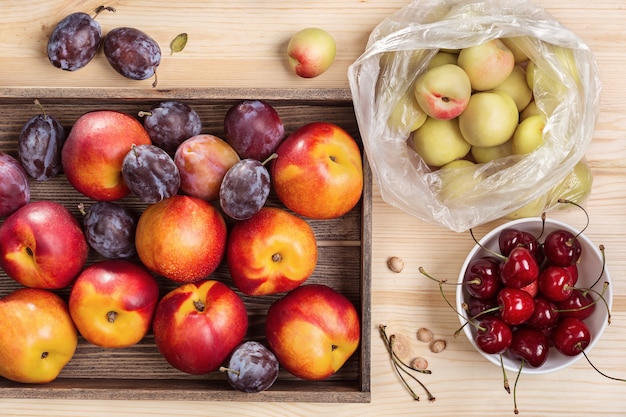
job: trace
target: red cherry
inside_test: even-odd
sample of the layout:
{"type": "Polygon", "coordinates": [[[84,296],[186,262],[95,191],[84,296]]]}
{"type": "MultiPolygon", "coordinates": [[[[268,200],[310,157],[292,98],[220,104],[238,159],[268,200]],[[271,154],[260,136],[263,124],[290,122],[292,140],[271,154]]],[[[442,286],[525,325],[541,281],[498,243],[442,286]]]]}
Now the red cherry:
{"type": "Polygon", "coordinates": [[[478,331],[475,340],[478,347],[484,352],[490,354],[497,354],[502,353],[508,349],[512,341],[512,332],[510,327],[501,319],[493,314],[480,320],[478,327],[478,331]]]}
{"type": "Polygon", "coordinates": [[[542,245],[539,242],[535,236],[528,232],[513,228],[506,228],[500,233],[498,241],[499,245],[500,253],[505,256],[509,255],[512,249],[518,246],[523,246],[530,250],[537,261],[538,264],[542,263],[545,258],[542,245]]]}
{"type": "Polygon", "coordinates": [[[495,297],[485,300],[470,296],[469,296],[467,300],[467,311],[470,317],[475,317],[486,310],[490,310],[495,309],[498,305],[495,297]]]}
{"type": "Polygon", "coordinates": [[[513,248],[519,246],[523,246],[523,233],[521,230],[514,228],[504,228],[500,233],[498,237],[498,242],[501,255],[507,256],[513,248]]]}
{"type": "Polygon", "coordinates": [[[504,322],[510,325],[519,325],[523,323],[532,316],[534,309],[534,298],[527,292],[518,288],[504,287],[499,292],[497,296],[497,301],[500,308],[500,314],[504,322]]]}
{"type": "Polygon", "coordinates": [[[579,275],[578,269],[578,265],[577,264],[573,264],[571,265],[565,266],[564,268],[568,270],[568,271],[572,277],[573,284],[571,285],[576,285],[579,275]]]}
{"type": "Polygon", "coordinates": [[[545,297],[552,301],[557,302],[565,300],[570,297],[574,289],[573,284],[573,280],[570,273],[564,267],[551,265],[542,271],[538,278],[539,290],[545,297]]]}
{"type": "Polygon", "coordinates": [[[549,329],[557,324],[560,316],[556,305],[549,300],[541,296],[539,296],[534,299],[535,307],[532,316],[527,320],[526,325],[538,329],[549,329]]]}
{"type": "Polygon", "coordinates": [[[546,337],[548,341],[548,346],[551,347],[553,346],[552,337],[552,333],[556,326],[556,325],[550,327],[537,329],[538,330],[542,332],[546,337]]]}
{"type": "Polygon", "coordinates": [[[564,355],[573,356],[580,354],[589,344],[591,340],[591,334],[588,327],[583,321],[573,317],[568,317],[559,321],[558,324],[552,333],[552,338],[555,348],[564,355]]]}
{"type": "Polygon", "coordinates": [[[520,288],[528,285],[538,278],[539,272],[539,267],[535,259],[530,250],[521,246],[519,246],[512,249],[505,261],[501,264],[500,277],[505,286],[516,288],[520,288]]]}
{"type": "Polygon", "coordinates": [[[483,299],[487,299],[495,297],[501,286],[499,274],[499,261],[494,257],[483,257],[471,261],[466,270],[464,276],[464,282],[465,288],[470,295],[476,298],[483,299]]]}
{"type": "Polygon", "coordinates": [[[508,350],[509,353],[513,359],[523,360],[535,368],[544,364],[548,357],[549,349],[549,341],[547,336],[540,330],[527,327],[520,327],[514,331],[511,345],[508,350]]]}
{"type": "Polygon", "coordinates": [[[521,288],[523,290],[527,292],[533,297],[535,297],[538,293],[539,289],[538,288],[538,280],[534,280],[534,281],[527,285],[521,288]]]}
{"type": "Polygon", "coordinates": [[[565,266],[575,264],[580,258],[582,249],[580,243],[572,233],[566,230],[560,229],[550,232],[546,237],[543,244],[545,255],[551,264],[565,266]]]}
{"type": "Polygon", "coordinates": [[[570,297],[565,300],[556,303],[556,306],[559,311],[560,317],[574,317],[583,320],[589,317],[595,311],[595,301],[590,292],[575,288],[570,297]]]}

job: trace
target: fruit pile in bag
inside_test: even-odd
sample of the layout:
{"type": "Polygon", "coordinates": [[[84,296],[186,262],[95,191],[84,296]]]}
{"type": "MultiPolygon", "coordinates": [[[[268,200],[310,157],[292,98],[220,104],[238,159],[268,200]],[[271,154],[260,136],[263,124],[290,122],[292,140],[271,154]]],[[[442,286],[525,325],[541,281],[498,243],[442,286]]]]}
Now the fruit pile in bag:
{"type": "Polygon", "coordinates": [[[559,197],[581,202],[590,192],[592,176],[584,157],[592,138],[599,111],[600,80],[592,52],[583,41],[553,18],[548,12],[528,1],[417,0],[381,22],[372,32],[365,51],[349,68],[348,75],[357,119],[364,146],[384,200],[425,221],[460,232],[502,217],[514,218],[538,215],[556,206],[559,197]]]}

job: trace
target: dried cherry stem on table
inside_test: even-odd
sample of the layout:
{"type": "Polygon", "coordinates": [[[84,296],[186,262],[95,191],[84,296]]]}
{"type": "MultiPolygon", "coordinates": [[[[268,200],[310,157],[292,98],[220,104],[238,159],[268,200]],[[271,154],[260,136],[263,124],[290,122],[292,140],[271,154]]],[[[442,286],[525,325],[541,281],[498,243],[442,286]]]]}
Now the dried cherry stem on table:
{"type": "Polygon", "coordinates": [[[402,374],[402,372],[417,382],[424,390],[428,396],[428,400],[432,402],[436,399],[421,381],[410,372],[410,370],[424,374],[431,374],[432,372],[426,369],[418,369],[405,363],[402,359],[397,356],[393,349],[395,337],[395,335],[388,336],[386,332],[386,325],[381,324],[379,327],[380,334],[384,342],[391,359],[394,369],[405,387],[410,393],[414,400],[419,401],[420,399],[419,395],[413,390],[406,379],[402,374]]]}

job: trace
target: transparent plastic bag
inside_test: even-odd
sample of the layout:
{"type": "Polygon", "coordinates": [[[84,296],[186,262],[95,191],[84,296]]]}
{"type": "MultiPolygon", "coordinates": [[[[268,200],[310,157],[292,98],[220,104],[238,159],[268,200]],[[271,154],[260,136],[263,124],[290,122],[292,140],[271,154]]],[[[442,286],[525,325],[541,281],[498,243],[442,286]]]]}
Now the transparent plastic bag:
{"type": "MultiPolygon", "coordinates": [[[[542,8],[526,0],[417,0],[383,20],[372,32],[365,51],[349,68],[348,74],[357,120],[367,156],[385,201],[425,221],[460,232],[505,216],[547,194],[559,184],[583,158],[592,138],[598,116],[601,82],[592,52],[581,39],[563,26],[542,8]],[[429,167],[407,143],[411,133],[410,127],[394,129],[388,122],[395,105],[411,92],[414,81],[438,51],[459,49],[483,43],[494,38],[512,38],[517,46],[535,66],[534,99],[538,108],[547,116],[543,145],[530,154],[509,156],[447,172],[429,167]],[[451,178],[458,175],[464,180],[457,180],[456,188],[451,186],[451,178]]],[[[552,208],[554,199],[546,200],[545,210],[552,208]]],[[[400,126],[411,124],[400,116],[400,126]]]]}

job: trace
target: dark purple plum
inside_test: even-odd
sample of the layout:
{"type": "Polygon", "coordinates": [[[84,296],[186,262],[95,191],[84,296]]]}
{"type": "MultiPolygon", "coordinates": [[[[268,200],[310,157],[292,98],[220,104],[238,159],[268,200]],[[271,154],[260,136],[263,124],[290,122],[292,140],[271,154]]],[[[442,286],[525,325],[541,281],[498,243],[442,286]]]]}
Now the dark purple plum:
{"type": "Polygon", "coordinates": [[[270,176],[264,164],[254,159],[243,159],[238,162],[227,171],[222,181],[219,194],[220,204],[221,208],[227,215],[236,220],[244,220],[250,218],[262,208],[267,200],[270,192],[270,176]]]}
{"type": "Polygon", "coordinates": [[[30,201],[30,187],[28,175],[21,165],[19,161],[8,153],[0,152],[0,217],[4,217],[8,216],[21,207],[30,201]]]}
{"type": "Polygon", "coordinates": [[[129,258],[136,254],[135,243],[135,235],[137,219],[129,210],[113,202],[100,201],[87,208],[81,205],[79,207],[83,213],[83,217],[84,233],[89,246],[101,255],[107,258],[114,259],[120,259],[129,258]]]}
{"type": "Polygon", "coordinates": [[[117,27],[108,32],[103,42],[103,48],[104,54],[110,64],[118,73],[127,78],[135,80],[145,80],[155,75],[156,70],[160,63],[161,59],[161,49],[156,41],[144,32],[138,29],[130,27],[117,27]]]}
{"type": "Polygon", "coordinates": [[[44,113],[34,116],[25,123],[18,137],[18,157],[23,167],[28,174],[36,180],[44,181],[56,176],[62,171],[61,154],[62,147],[66,137],[66,130],[57,119],[44,113]]]}
{"type": "Polygon", "coordinates": [[[156,145],[148,144],[133,145],[131,150],[127,153],[123,160],[122,167],[122,174],[124,181],[132,193],[133,193],[142,201],[148,203],[156,203],[177,194],[181,181],[178,169],[171,156],[164,150],[156,145]]]}
{"type": "Polygon", "coordinates": [[[102,32],[100,24],[94,19],[102,10],[114,11],[114,8],[101,6],[96,9],[94,18],[87,14],[82,12],[72,13],[61,20],[54,28],[49,37],[47,45],[47,53],[49,60],[53,66],[68,71],[75,71],[84,67],[93,59],[97,52],[102,41],[102,32]]]}
{"type": "Polygon", "coordinates": [[[220,370],[227,373],[229,383],[236,389],[248,393],[256,393],[269,389],[277,379],[279,370],[279,363],[272,351],[259,342],[253,341],[246,341],[235,348],[231,354],[227,367],[220,368],[220,370]]]}
{"type": "Polygon", "coordinates": [[[162,148],[170,154],[174,154],[178,146],[185,140],[193,136],[200,135],[202,128],[201,120],[197,112],[188,105],[184,103],[176,101],[165,101],[152,106],[150,110],[138,114],[143,117],[143,123],[146,130],[150,136],[153,144],[162,148]]]}
{"type": "Polygon", "coordinates": [[[269,103],[259,100],[246,100],[232,106],[227,112],[224,119],[224,129],[226,141],[232,146],[242,159],[254,159],[262,161],[269,157],[283,140],[285,135],[284,125],[276,110],[269,103]]]}

